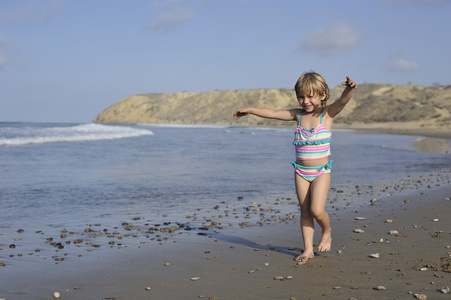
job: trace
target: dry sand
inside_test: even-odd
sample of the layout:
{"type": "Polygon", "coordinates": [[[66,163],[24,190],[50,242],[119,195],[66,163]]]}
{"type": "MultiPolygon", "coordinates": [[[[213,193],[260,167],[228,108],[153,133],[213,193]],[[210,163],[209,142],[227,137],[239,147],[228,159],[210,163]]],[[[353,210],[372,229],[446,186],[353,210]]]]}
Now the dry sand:
{"type": "Polygon", "coordinates": [[[333,246],[330,254],[320,254],[301,266],[292,260],[301,250],[298,208],[294,199],[277,199],[261,202],[257,199],[237,199],[233,204],[200,209],[196,214],[186,216],[183,224],[150,224],[142,217],[131,217],[129,222],[112,229],[103,230],[100,224],[92,224],[86,232],[68,232],[66,237],[43,243],[47,236],[42,233],[17,232],[17,247],[11,250],[3,240],[0,253],[4,265],[0,270],[0,298],[11,299],[51,299],[55,290],[61,294],[61,299],[283,299],[415,299],[415,294],[424,294],[430,299],[449,299],[451,295],[440,292],[443,287],[451,287],[451,229],[450,170],[421,178],[408,178],[400,182],[377,186],[352,186],[331,189],[327,209],[330,213],[333,229],[333,246]],[[22,253],[20,245],[39,242],[40,252],[22,253]],[[84,240],[80,244],[64,243],[78,239],[84,240]],[[63,242],[64,249],[58,249],[57,242],[63,242]],[[379,254],[379,258],[371,258],[370,254],[379,254]],[[362,229],[364,233],[356,233],[354,229],[362,229]],[[394,229],[399,233],[390,234],[394,229]]]}

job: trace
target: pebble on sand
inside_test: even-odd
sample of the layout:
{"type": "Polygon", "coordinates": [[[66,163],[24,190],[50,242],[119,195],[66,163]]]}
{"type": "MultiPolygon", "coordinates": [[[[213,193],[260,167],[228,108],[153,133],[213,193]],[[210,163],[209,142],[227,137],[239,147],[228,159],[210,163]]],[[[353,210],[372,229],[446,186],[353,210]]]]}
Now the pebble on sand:
{"type": "Polygon", "coordinates": [[[426,295],[424,294],[416,294],[414,295],[416,299],[422,300],[426,300],[428,299],[426,295]]]}
{"type": "Polygon", "coordinates": [[[354,229],[354,232],[357,233],[364,233],[364,230],[360,229],[354,229]]]}
{"type": "Polygon", "coordinates": [[[54,291],[53,296],[55,299],[59,299],[60,297],[60,293],[59,292],[55,292],[54,291]]]}
{"type": "Polygon", "coordinates": [[[387,289],[383,286],[378,286],[374,288],[376,290],[383,291],[387,289]]]}
{"type": "Polygon", "coordinates": [[[200,277],[193,277],[189,279],[192,281],[196,281],[200,280],[200,277]]]}

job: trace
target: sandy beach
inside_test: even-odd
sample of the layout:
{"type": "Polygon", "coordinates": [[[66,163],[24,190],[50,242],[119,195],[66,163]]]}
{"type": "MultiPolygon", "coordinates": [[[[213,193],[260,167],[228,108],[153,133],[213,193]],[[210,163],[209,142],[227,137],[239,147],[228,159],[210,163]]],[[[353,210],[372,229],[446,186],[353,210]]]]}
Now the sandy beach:
{"type": "MultiPolygon", "coordinates": [[[[424,294],[430,299],[448,299],[449,295],[442,292],[443,287],[451,287],[451,241],[450,236],[451,220],[449,216],[451,206],[450,173],[444,173],[421,178],[410,178],[384,186],[350,186],[339,190],[332,188],[327,209],[331,215],[333,231],[333,246],[330,253],[318,255],[301,266],[292,260],[301,250],[298,208],[295,199],[276,199],[261,204],[252,199],[237,199],[234,206],[201,209],[194,215],[187,215],[185,224],[148,224],[144,218],[131,217],[130,222],[113,229],[103,229],[100,224],[93,224],[82,232],[62,232],[59,239],[47,238],[43,232],[17,232],[17,249],[2,244],[2,257],[9,257],[2,261],[0,299],[52,299],[55,291],[62,299],[409,299],[424,294]],[[30,253],[22,253],[19,245],[38,241],[49,245],[30,253]]],[[[320,236],[318,232],[314,240],[319,241],[320,236]]]]}

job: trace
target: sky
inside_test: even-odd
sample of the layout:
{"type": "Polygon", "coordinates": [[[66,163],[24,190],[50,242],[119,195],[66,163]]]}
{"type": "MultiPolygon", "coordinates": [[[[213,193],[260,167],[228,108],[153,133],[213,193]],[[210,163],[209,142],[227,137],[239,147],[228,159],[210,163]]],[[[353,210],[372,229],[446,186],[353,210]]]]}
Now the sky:
{"type": "Polygon", "coordinates": [[[347,75],[359,84],[367,83],[416,84],[426,86],[451,84],[451,34],[451,0],[316,0],[131,0],[0,0],[0,122],[91,122],[96,115],[121,99],[135,94],[183,92],[201,92],[216,90],[276,88],[292,89],[297,79],[303,72],[313,70],[322,74],[331,88],[342,83],[347,75]]]}

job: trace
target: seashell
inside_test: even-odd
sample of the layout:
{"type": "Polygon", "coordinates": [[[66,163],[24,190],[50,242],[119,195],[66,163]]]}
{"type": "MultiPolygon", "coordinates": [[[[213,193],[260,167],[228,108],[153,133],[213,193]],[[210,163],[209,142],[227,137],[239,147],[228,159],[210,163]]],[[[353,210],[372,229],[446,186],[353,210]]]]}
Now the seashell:
{"type": "Polygon", "coordinates": [[[200,277],[193,277],[189,279],[192,281],[196,281],[200,280],[200,277]]]}
{"type": "Polygon", "coordinates": [[[366,220],[366,218],[364,217],[355,217],[355,220],[366,220]]]}
{"type": "Polygon", "coordinates": [[[423,267],[418,270],[422,271],[426,271],[429,269],[427,267],[423,267]]]}
{"type": "Polygon", "coordinates": [[[360,229],[354,229],[354,232],[357,233],[364,233],[364,230],[360,229]]]}
{"type": "Polygon", "coordinates": [[[427,296],[424,294],[414,294],[415,298],[419,300],[427,300],[427,296]]]}
{"type": "Polygon", "coordinates": [[[374,288],[376,290],[383,291],[387,289],[383,286],[378,286],[374,288]]]}
{"type": "Polygon", "coordinates": [[[146,287],[145,289],[146,291],[150,291],[151,289],[151,287],[146,287]]]}
{"type": "Polygon", "coordinates": [[[384,241],[382,237],[379,241],[379,243],[383,243],[384,241]]]}
{"type": "Polygon", "coordinates": [[[433,219],[433,222],[438,222],[440,220],[436,218],[437,219],[433,219]]]}
{"type": "Polygon", "coordinates": [[[445,286],[445,288],[444,286],[441,290],[442,293],[447,294],[450,292],[450,288],[445,286]]]}
{"type": "Polygon", "coordinates": [[[283,276],[278,276],[274,277],[274,280],[282,280],[280,281],[284,280],[284,277],[283,276]]]}
{"type": "Polygon", "coordinates": [[[380,254],[378,253],[374,253],[376,254],[370,254],[370,257],[373,258],[379,258],[380,256],[380,254]]]}
{"type": "Polygon", "coordinates": [[[393,220],[389,219],[388,219],[384,222],[387,223],[393,223],[393,220]]]}
{"type": "Polygon", "coordinates": [[[54,291],[53,296],[55,299],[59,299],[60,297],[60,293],[59,292],[55,292],[54,291]]]}
{"type": "Polygon", "coordinates": [[[293,276],[287,276],[286,279],[289,280],[293,279],[293,276]]]}
{"type": "Polygon", "coordinates": [[[163,265],[166,266],[166,267],[171,265],[170,264],[170,262],[169,264],[168,262],[163,265]]]}
{"type": "Polygon", "coordinates": [[[255,270],[252,270],[248,271],[249,274],[251,274],[255,273],[255,270]]]}
{"type": "Polygon", "coordinates": [[[395,235],[399,234],[398,231],[394,230],[392,230],[388,233],[391,235],[395,235]]]}

